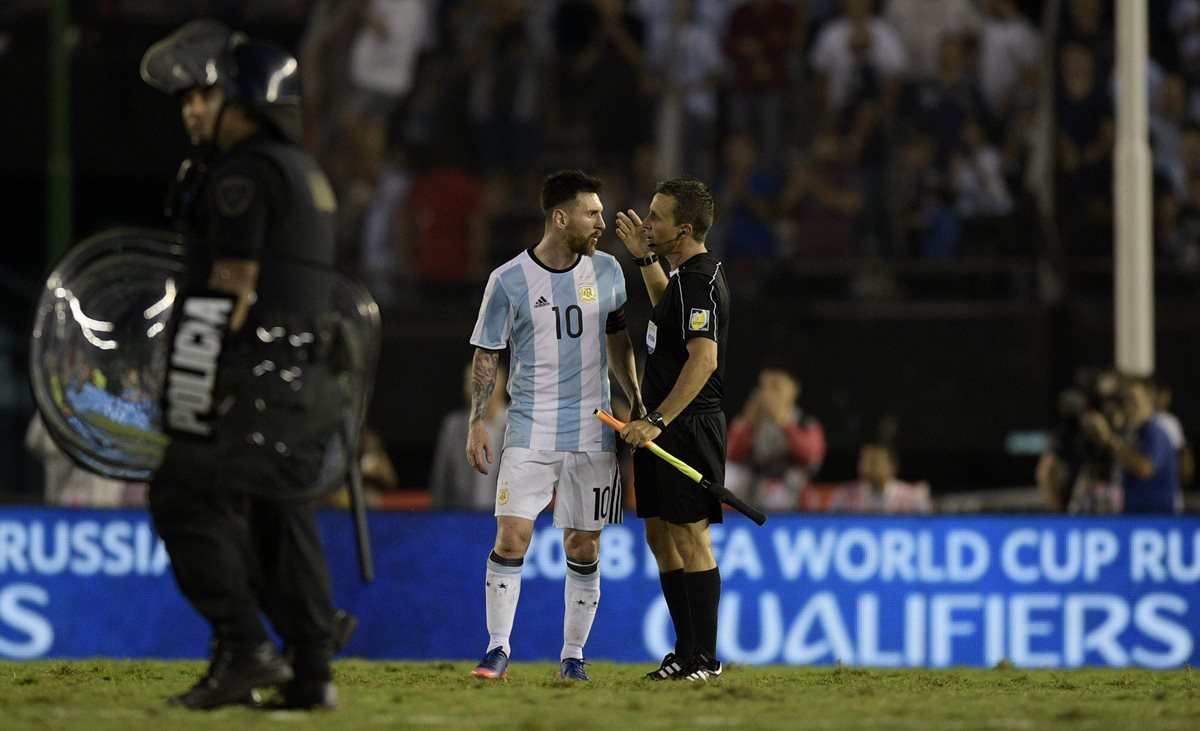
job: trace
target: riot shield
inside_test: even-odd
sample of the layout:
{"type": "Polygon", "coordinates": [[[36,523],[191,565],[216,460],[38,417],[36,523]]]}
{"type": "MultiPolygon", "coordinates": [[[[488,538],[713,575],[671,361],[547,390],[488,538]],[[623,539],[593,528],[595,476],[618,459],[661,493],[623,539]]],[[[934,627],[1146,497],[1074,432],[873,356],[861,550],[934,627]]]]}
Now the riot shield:
{"type": "Polygon", "coordinates": [[[178,235],[162,231],[124,228],[105,231],[74,246],[53,269],[39,298],[32,330],[30,374],[34,399],[56,444],[81,466],[110,478],[149,481],[168,467],[212,473],[212,482],[271,498],[306,500],[345,485],[370,396],[379,345],[379,309],[364,288],[334,270],[296,262],[269,265],[274,282],[300,282],[318,294],[292,297],[283,308],[262,297],[239,332],[223,335],[207,417],[212,418],[212,433],[201,438],[172,426],[173,392],[190,361],[179,352],[190,298],[184,242],[178,235]]]}
{"type": "Polygon", "coordinates": [[[49,275],[37,306],[32,330],[30,376],[34,398],[54,442],[81,466],[108,478],[148,481],[161,461],[168,441],[162,427],[160,403],[165,350],[174,302],[186,271],[182,239],[175,235],[154,230],[118,229],[93,236],[70,249],[49,275]]]}

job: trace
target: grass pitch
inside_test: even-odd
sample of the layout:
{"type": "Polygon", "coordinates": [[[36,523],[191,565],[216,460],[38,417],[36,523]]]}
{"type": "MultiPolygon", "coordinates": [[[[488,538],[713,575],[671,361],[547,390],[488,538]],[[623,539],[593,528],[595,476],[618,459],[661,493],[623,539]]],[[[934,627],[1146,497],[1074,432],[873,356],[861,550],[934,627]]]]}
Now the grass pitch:
{"type": "Polygon", "coordinates": [[[869,670],[845,668],[728,667],[722,679],[711,684],[654,683],[640,679],[650,665],[589,664],[592,683],[576,685],[556,679],[557,664],[515,662],[506,683],[468,678],[471,662],[380,662],[344,660],[335,665],[343,709],[333,713],[266,712],[239,707],[197,712],[164,706],[163,698],[188,688],[204,667],[198,662],[84,660],[0,662],[0,729],[171,729],[446,729],[622,729],[888,729],[1071,729],[1187,729],[1200,729],[1200,674],[1190,669],[1172,672],[1094,669],[1062,671],[1025,671],[1005,667],[989,670],[869,670]]]}

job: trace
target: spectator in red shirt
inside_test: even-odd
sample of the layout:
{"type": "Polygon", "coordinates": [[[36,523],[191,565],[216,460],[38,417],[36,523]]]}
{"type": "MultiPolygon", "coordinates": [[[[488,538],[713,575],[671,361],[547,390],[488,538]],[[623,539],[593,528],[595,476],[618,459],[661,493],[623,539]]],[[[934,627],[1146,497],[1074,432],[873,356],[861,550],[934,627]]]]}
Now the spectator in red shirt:
{"type": "Polygon", "coordinates": [[[488,216],[483,182],[471,172],[452,166],[432,166],[415,177],[405,197],[396,234],[398,253],[397,260],[402,274],[411,275],[423,283],[449,284],[483,281],[488,273],[487,238],[488,216]]]}
{"type": "Polygon", "coordinates": [[[823,427],[814,417],[804,414],[798,405],[802,389],[800,381],[786,369],[770,366],[760,372],[759,385],[730,427],[728,434],[726,485],[764,511],[798,511],[801,491],[818,469],[826,454],[826,442],[823,427]]]}

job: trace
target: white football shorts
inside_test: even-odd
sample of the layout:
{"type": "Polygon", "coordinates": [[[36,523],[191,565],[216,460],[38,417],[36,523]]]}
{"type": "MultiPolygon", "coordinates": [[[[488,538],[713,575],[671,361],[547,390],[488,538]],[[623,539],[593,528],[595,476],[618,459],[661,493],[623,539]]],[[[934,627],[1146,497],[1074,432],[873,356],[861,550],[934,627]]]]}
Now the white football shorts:
{"type": "Polygon", "coordinates": [[[534,520],[554,496],[553,526],[588,531],[600,531],[605,524],[616,524],[622,522],[622,490],[615,452],[567,452],[534,450],[526,448],[512,447],[503,449],[500,462],[495,505],[495,516],[513,516],[534,520]]]}

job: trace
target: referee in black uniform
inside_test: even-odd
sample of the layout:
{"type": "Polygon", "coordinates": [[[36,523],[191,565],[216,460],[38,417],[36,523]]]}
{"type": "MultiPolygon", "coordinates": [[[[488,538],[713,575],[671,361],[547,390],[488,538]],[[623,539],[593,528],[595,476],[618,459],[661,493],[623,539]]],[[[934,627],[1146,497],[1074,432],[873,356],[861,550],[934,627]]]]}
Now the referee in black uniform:
{"type": "Polygon", "coordinates": [[[186,239],[188,274],[175,303],[178,316],[163,411],[171,442],[150,486],[150,510],[182,593],[212,627],[213,647],[209,670],[193,687],[170,702],[196,709],[256,702],[255,688],[280,687],[279,708],[328,708],[337,705],[330,664],[336,626],[330,578],[308,490],[320,482],[325,444],[341,425],[339,395],[331,376],[341,350],[327,331],[327,269],[334,264],[336,204],[332,189],[314,160],[298,147],[301,118],[296,60],[278,46],[246,38],[213,21],[193,21],[151,48],[143,59],[142,74],[147,84],[179,98],[190,136],[202,144],[195,165],[186,165],[181,173],[177,222],[186,239]],[[264,612],[285,643],[286,658],[274,645],[259,617],[264,612]]]}
{"type": "MultiPolygon", "coordinates": [[[[723,483],[726,451],[726,422],[722,407],[722,378],[728,341],[730,300],[723,265],[707,251],[704,240],[713,220],[714,202],[710,187],[697,179],[679,178],[658,184],[644,223],[633,210],[617,214],[617,233],[640,267],[654,309],[647,329],[647,355],[642,386],[643,400],[649,412],[643,419],[630,422],[620,434],[635,448],[650,439],[715,481],[723,483]],[[671,271],[669,278],[659,262],[667,262],[671,271]]],[[[663,592],[676,633],[676,647],[647,678],[703,680],[719,677],[723,668],[716,656],[717,621],[721,579],[711,545],[708,525],[723,522],[719,500],[645,449],[635,452],[634,468],[638,515],[645,520],[647,541],[657,560],[663,592]]]]}

